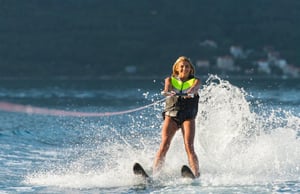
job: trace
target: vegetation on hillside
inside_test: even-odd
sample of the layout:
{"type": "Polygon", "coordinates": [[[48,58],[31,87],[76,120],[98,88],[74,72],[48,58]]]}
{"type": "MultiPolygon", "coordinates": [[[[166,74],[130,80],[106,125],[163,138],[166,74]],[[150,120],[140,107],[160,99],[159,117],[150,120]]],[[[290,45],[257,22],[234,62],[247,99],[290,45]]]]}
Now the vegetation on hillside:
{"type": "Polygon", "coordinates": [[[254,0],[250,1],[228,0],[221,1],[215,0],[189,0],[185,1],[175,0],[146,1],[134,0],[63,0],[47,0],[43,1],[37,0],[22,1],[14,0],[5,0],[0,2],[0,76],[83,76],[124,75],[126,66],[136,66],[138,75],[164,75],[169,73],[171,65],[178,56],[185,55],[193,60],[210,58],[228,53],[228,48],[232,45],[239,45],[250,49],[259,50],[266,46],[271,46],[280,51],[281,55],[291,63],[300,66],[300,58],[298,54],[300,50],[300,27],[298,23],[300,19],[300,1],[296,0],[254,0]],[[204,50],[200,44],[207,39],[215,41],[219,43],[217,51],[204,50]]]}

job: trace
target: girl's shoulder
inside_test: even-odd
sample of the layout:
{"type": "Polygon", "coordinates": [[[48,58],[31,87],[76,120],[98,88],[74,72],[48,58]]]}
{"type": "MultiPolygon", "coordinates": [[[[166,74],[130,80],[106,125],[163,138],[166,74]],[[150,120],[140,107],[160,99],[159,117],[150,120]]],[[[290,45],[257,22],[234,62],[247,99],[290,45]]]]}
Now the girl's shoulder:
{"type": "Polygon", "coordinates": [[[173,76],[169,76],[165,78],[165,81],[171,81],[172,77],[173,76]]]}

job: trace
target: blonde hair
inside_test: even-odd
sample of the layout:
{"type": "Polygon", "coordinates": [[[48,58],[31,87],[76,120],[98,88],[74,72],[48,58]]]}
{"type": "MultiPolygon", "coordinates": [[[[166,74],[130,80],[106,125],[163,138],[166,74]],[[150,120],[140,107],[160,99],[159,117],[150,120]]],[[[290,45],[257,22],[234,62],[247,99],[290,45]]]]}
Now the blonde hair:
{"type": "Polygon", "coordinates": [[[181,62],[186,62],[190,65],[191,69],[190,75],[195,75],[195,69],[190,59],[184,56],[180,56],[175,62],[172,69],[172,76],[175,77],[177,76],[179,72],[176,71],[177,65],[181,62]]]}

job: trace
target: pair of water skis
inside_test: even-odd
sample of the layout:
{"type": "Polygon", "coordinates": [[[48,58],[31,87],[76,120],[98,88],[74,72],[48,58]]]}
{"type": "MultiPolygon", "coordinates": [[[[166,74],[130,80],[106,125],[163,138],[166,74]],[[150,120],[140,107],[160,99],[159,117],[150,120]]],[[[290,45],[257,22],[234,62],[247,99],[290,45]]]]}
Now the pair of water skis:
{"type": "MultiPolygon", "coordinates": [[[[146,180],[149,180],[150,178],[150,177],[146,172],[142,166],[138,163],[135,163],[133,167],[133,170],[134,174],[142,177],[146,180]]],[[[181,169],[181,175],[184,179],[185,178],[195,179],[196,177],[188,166],[184,165],[183,165],[181,169]]]]}

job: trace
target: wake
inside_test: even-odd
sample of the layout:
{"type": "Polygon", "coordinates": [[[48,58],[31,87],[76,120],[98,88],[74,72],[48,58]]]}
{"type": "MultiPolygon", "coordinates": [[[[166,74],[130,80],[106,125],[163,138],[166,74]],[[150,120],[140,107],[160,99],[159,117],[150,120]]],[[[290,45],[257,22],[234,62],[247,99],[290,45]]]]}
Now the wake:
{"type": "MultiPolygon", "coordinates": [[[[195,146],[199,160],[201,172],[201,185],[244,185],[267,184],[279,181],[300,181],[300,142],[299,138],[300,118],[290,112],[279,110],[263,104],[252,104],[246,99],[251,97],[243,90],[216,76],[210,76],[205,83],[200,91],[199,111],[196,120],[196,129],[195,146]]],[[[98,134],[96,141],[94,136],[90,138],[90,142],[73,149],[82,149],[72,162],[62,165],[54,170],[51,165],[46,169],[28,175],[25,179],[25,184],[78,188],[104,188],[134,185],[139,182],[132,172],[132,165],[136,162],[142,163],[147,172],[151,172],[152,162],[160,141],[160,112],[155,109],[150,108],[137,115],[131,115],[126,119],[115,118],[112,123],[97,123],[99,126],[89,130],[95,130],[93,134],[98,134]]],[[[166,185],[174,185],[178,180],[169,177],[180,177],[178,170],[184,164],[188,164],[183,144],[182,136],[179,131],[175,136],[167,156],[165,167],[163,171],[165,175],[161,181],[166,185]]],[[[96,124],[87,124],[83,127],[87,128],[96,124]]],[[[161,101],[158,106],[163,106],[161,101]]]]}

